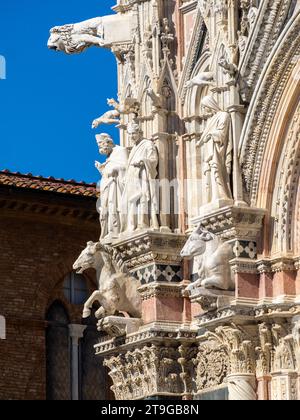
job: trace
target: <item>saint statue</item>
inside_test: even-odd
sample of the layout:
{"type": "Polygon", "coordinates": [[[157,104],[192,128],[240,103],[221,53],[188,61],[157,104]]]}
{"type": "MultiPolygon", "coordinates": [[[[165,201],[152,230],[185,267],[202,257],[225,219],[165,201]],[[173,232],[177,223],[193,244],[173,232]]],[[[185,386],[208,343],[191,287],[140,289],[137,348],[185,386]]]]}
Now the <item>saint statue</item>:
{"type": "Polygon", "coordinates": [[[127,169],[124,182],[124,190],[122,198],[122,209],[123,217],[122,232],[132,232],[138,229],[158,229],[159,227],[157,215],[158,211],[158,196],[156,183],[158,160],[158,152],[154,143],[150,140],[143,138],[143,134],[138,123],[134,122],[128,125],[127,130],[132,141],[133,147],[129,156],[127,169]]]}
{"type": "Polygon", "coordinates": [[[222,111],[215,99],[211,96],[207,96],[202,99],[201,105],[214,114],[209,120],[200,140],[197,145],[204,147],[205,162],[204,173],[206,177],[207,195],[207,203],[214,202],[219,202],[232,200],[232,195],[230,183],[230,175],[232,171],[233,151],[233,147],[230,132],[231,118],[228,112],[222,111]]]}
{"type": "Polygon", "coordinates": [[[100,184],[100,196],[99,205],[97,209],[100,215],[101,235],[100,239],[114,238],[118,238],[121,228],[121,199],[123,191],[123,182],[128,160],[128,156],[127,149],[123,147],[114,144],[113,140],[109,135],[104,133],[96,136],[100,154],[107,155],[106,163],[102,164],[96,161],[95,165],[102,176],[100,184]]]}

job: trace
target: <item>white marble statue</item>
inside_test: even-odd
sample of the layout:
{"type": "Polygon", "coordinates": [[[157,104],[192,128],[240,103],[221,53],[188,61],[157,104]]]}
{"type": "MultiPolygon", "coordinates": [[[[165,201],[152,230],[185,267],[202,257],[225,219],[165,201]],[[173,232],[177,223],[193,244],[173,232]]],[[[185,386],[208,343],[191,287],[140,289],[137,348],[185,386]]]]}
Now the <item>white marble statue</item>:
{"type": "Polygon", "coordinates": [[[94,129],[98,127],[102,124],[120,124],[120,113],[116,110],[110,110],[105,113],[100,117],[94,120],[92,124],[92,128],[94,129]]]}
{"type": "Polygon", "coordinates": [[[158,152],[154,143],[150,140],[143,138],[143,134],[138,123],[133,122],[129,124],[127,130],[133,143],[133,147],[129,156],[128,165],[124,182],[124,192],[122,198],[122,207],[123,219],[122,232],[132,232],[138,229],[158,229],[159,227],[157,215],[158,211],[158,198],[156,176],[157,178],[158,152]]]}
{"type": "Polygon", "coordinates": [[[141,298],[138,289],[141,285],[138,280],[132,278],[125,268],[120,266],[113,254],[113,251],[100,243],[88,242],[86,247],[78,258],[73,267],[76,272],[81,273],[85,272],[87,269],[92,268],[96,270],[99,289],[95,291],[84,305],[83,318],[88,318],[91,314],[91,310],[94,302],[99,302],[101,306],[95,314],[96,318],[102,320],[106,317],[120,313],[125,313],[132,317],[137,318],[141,318],[141,298]]]}
{"type": "Polygon", "coordinates": [[[203,107],[214,114],[209,120],[205,129],[197,146],[204,147],[205,165],[203,171],[205,175],[207,188],[206,192],[207,196],[206,199],[207,203],[233,199],[230,184],[230,175],[232,170],[233,148],[230,132],[231,117],[229,113],[221,110],[218,104],[212,96],[207,96],[203,98],[201,103],[203,107]]]}
{"type": "Polygon", "coordinates": [[[111,15],[93,18],[88,20],[73,24],[69,24],[52,28],[50,32],[50,37],[48,41],[48,48],[57,51],[61,51],[70,54],[80,53],[93,46],[99,47],[110,48],[115,44],[119,45],[123,43],[127,43],[132,41],[132,34],[136,20],[131,14],[126,15],[113,14],[115,15],[111,15]]]}
{"type": "Polygon", "coordinates": [[[258,13],[258,9],[256,5],[256,0],[251,0],[250,3],[250,7],[248,12],[248,16],[247,16],[249,24],[249,32],[252,30],[255,24],[258,13]]]}
{"type": "Polygon", "coordinates": [[[214,86],[214,73],[212,72],[202,72],[190,80],[186,83],[185,87],[189,89],[194,87],[195,86],[201,87],[208,86],[214,86]]]}
{"type": "Polygon", "coordinates": [[[120,115],[121,117],[120,107],[117,108],[118,103],[112,99],[107,99],[107,104],[110,106],[114,107],[115,109],[108,111],[105,113],[100,117],[94,120],[92,124],[92,128],[94,129],[98,127],[102,124],[120,124],[120,115]]]}
{"type": "Polygon", "coordinates": [[[191,291],[196,288],[202,287],[210,289],[227,290],[234,290],[234,278],[230,268],[229,261],[234,257],[231,244],[224,243],[215,235],[206,230],[200,225],[190,236],[181,253],[182,257],[193,259],[194,267],[194,271],[197,272],[199,278],[195,282],[188,286],[188,290],[191,291]]]}
{"type": "Polygon", "coordinates": [[[117,238],[119,235],[121,227],[121,199],[123,191],[123,182],[128,160],[128,156],[127,149],[121,146],[115,145],[111,137],[107,134],[104,133],[96,136],[100,154],[106,155],[107,159],[105,163],[101,164],[97,161],[95,163],[96,168],[97,168],[102,176],[100,187],[100,195],[98,211],[100,215],[101,233],[101,239],[109,238],[110,239],[117,238]]]}
{"type": "Polygon", "coordinates": [[[53,27],[50,31],[50,37],[48,43],[48,48],[57,51],[62,51],[68,54],[80,53],[91,46],[95,46],[104,47],[104,35],[103,18],[99,17],[84,21],[79,23],[53,27]]]}

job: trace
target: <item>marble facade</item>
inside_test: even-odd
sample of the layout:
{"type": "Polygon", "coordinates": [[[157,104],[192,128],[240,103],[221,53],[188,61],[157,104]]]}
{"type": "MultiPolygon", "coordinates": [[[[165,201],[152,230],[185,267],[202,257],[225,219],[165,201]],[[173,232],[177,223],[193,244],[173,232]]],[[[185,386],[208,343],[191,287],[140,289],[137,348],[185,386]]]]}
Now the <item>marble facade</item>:
{"type": "MultiPolygon", "coordinates": [[[[300,2],[289,0],[119,0],[112,15],[52,29],[48,45],[51,49],[72,54],[93,46],[110,49],[118,63],[118,100],[107,101],[114,109],[93,122],[94,129],[101,124],[118,124],[121,146],[130,156],[103,178],[112,193],[103,195],[102,226],[106,226],[98,243],[90,243],[73,268],[81,270],[94,265],[97,270],[100,288],[95,293],[101,306],[98,311],[99,329],[107,333],[95,347],[96,355],[103,357],[113,382],[112,389],[117,399],[141,399],[153,397],[175,397],[179,399],[292,400],[300,399],[300,203],[299,181],[300,173],[300,35],[300,2]],[[114,203],[116,223],[107,209],[114,203]]],[[[108,162],[113,162],[112,146],[107,152],[108,162]]],[[[91,304],[90,300],[85,308],[88,317],[91,304]]]]}

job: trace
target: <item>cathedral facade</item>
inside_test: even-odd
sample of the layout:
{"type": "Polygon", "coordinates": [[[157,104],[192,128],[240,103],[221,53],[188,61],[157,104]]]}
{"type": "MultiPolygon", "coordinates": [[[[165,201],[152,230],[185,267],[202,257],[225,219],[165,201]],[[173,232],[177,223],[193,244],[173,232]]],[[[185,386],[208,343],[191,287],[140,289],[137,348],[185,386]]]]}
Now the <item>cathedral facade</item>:
{"type": "Polygon", "coordinates": [[[115,55],[118,65],[118,98],[108,100],[108,111],[93,122],[94,129],[104,124],[117,124],[120,134],[120,141],[105,134],[96,135],[100,153],[108,156],[105,164],[95,164],[102,176],[100,201],[96,204],[100,216],[101,236],[98,242],[90,242],[73,266],[79,272],[95,267],[100,286],[85,304],[83,317],[89,317],[95,300],[101,305],[96,313],[100,335],[94,352],[109,370],[115,399],[132,400],[151,398],[197,400],[225,399],[234,400],[300,400],[300,202],[299,198],[300,154],[300,1],[289,0],[119,0],[111,15],[52,28],[48,48],[70,54],[79,53],[90,47],[108,48],[115,55]]]}

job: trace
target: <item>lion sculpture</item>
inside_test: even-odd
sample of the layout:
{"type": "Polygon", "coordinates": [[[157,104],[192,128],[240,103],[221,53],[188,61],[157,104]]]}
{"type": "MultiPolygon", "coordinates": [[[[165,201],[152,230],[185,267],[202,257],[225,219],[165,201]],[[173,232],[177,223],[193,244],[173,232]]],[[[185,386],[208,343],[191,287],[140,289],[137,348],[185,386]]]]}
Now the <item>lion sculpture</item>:
{"type": "Polygon", "coordinates": [[[54,27],[50,31],[50,37],[48,43],[48,48],[57,51],[61,51],[70,54],[80,53],[92,46],[104,47],[104,31],[103,18],[99,17],[78,23],[54,27]]]}

